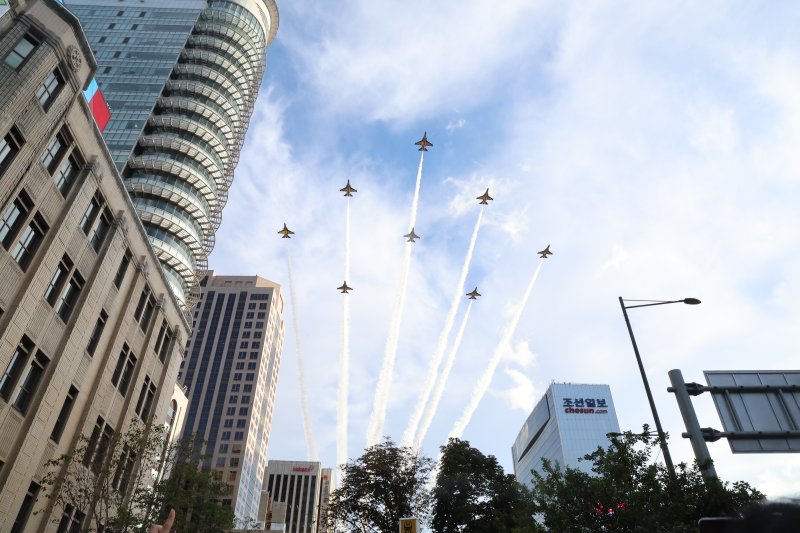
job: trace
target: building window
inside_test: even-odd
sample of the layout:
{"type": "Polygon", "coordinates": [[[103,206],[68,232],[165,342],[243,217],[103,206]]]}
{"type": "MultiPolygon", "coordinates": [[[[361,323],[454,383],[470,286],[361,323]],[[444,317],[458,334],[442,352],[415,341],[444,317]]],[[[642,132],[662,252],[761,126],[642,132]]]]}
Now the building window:
{"type": "Polygon", "coordinates": [[[36,46],[37,42],[29,35],[24,35],[14,48],[5,58],[5,63],[17,71],[28,57],[29,57],[36,46]]]}
{"type": "Polygon", "coordinates": [[[143,383],[137,403],[135,412],[145,423],[148,419],[153,402],[156,391],[156,386],[148,376],[145,376],[145,379],[143,383]]]}
{"type": "Polygon", "coordinates": [[[229,431],[223,431],[222,434],[221,440],[226,441],[230,440],[231,432],[229,431]]]}
{"type": "Polygon", "coordinates": [[[238,395],[232,395],[230,396],[229,397],[229,403],[238,403],[238,395]]]}
{"type": "Polygon", "coordinates": [[[241,388],[240,384],[236,383],[231,385],[231,392],[236,392],[236,393],[240,392],[240,388],[241,388]]]}
{"type": "Polygon", "coordinates": [[[226,414],[229,416],[233,416],[235,414],[236,408],[234,407],[228,407],[227,410],[226,414]]]}
{"type": "Polygon", "coordinates": [[[124,445],[120,456],[117,461],[117,466],[112,483],[112,487],[124,496],[127,490],[136,460],[136,454],[126,445],[124,445]]]}
{"type": "Polygon", "coordinates": [[[141,319],[139,322],[140,328],[144,333],[148,328],[155,308],[156,302],[155,298],[151,294],[147,300],[144,310],[141,317],[141,319]]]}
{"type": "Polygon", "coordinates": [[[47,231],[48,227],[41,215],[37,213],[23,230],[15,246],[10,252],[12,257],[23,270],[25,270],[47,231]]]}
{"type": "Polygon", "coordinates": [[[243,441],[244,439],[244,432],[238,431],[234,433],[234,441],[243,441]]]}
{"type": "Polygon", "coordinates": [[[224,467],[226,463],[226,458],[224,457],[218,457],[216,462],[216,466],[219,468],[224,467]]]}
{"type": "Polygon", "coordinates": [[[56,443],[58,443],[71,413],[73,407],[79,390],[73,386],[70,386],[69,390],[58,416],[56,423],[49,438],[56,443]]]}
{"type": "Polygon", "coordinates": [[[127,344],[123,344],[123,348],[120,354],[111,380],[113,385],[117,388],[121,395],[125,398],[136,363],[136,357],[130,350],[127,344]]]}
{"type": "Polygon", "coordinates": [[[121,285],[122,281],[123,281],[129,265],[131,261],[132,255],[130,251],[126,249],[125,253],[121,261],[114,279],[114,284],[118,289],[121,285]]]}
{"type": "Polygon", "coordinates": [[[244,404],[249,404],[250,402],[250,396],[248,395],[244,395],[243,397],[242,395],[241,403],[244,404]]]}
{"type": "Polygon", "coordinates": [[[52,306],[54,306],[68,277],[73,267],[73,264],[68,255],[65,254],[56,269],[48,285],[44,294],[45,300],[52,306]]]}
{"type": "Polygon", "coordinates": [[[111,224],[112,217],[108,208],[104,208],[93,224],[88,234],[91,245],[96,252],[99,251],[105,238],[108,234],[111,224]]]}
{"type": "Polygon", "coordinates": [[[93,225],[95,220],[99,213],[103,202],[98,193],[93,197],[80,222],[80,227],[87,236],[93,225]]]}
{"type": "Polygon", "coordinates": [[[241,429],[245,428],[246,424],[246,420],[244,419],[240,419],[236,421],[236,427],[241,429]]]}
{"type": "Polygon", "coordinates": [[[260,319],[264,319],[266,315],[266,313],[264,312],[258,312],[257,314],[257,318],[260,319]]]}
{"type": "Polygon", "coordinates": [[[234,373],[233,378],[234,381],[238,381],[242,379],[242,373],[234,373]]]}
{"type": "Polygon", "coordinates": [[[27,410],[32,398],[35,394],[45,370],[50,360],[40,351],[37,351],[36,355],[31,360],[27,367],[16,396],[13,402],[13,406],[23,414],[26,414],[27,410]]]}
{"type": "Polygon", "coordinates": [[[64,84],[63,78],[58,69],[48,74],[48,75],[36,91],[36,95],[37,99],[44,109],[48,110],[58,92],[64,84]]]}
{"type": "Polygon", "coordinates": [[[141,318],[143,314],[148,299],[150,295],[150,290],[146,285],[142,291],[134,313],[134,319],[138,322],[141,318]]]}
{"type": "Polygon", "coordinates": [[[57,133],[51,140],[42,156],[41,161],[48,173],[52,173],[66,148],[64,140],[62,138],[60,133],[57,133]]]}
{"type": "Polygon", "coordinates": [[[0,141],[0,176],[10,164],[15,156],[18,152],[23,142],[22,136],[16,128],[12,127],[9,131],[0,141]]]}
{"type": "Polygon", "coordinates": [[[22,191],[17,199],[12,203],[8,205],[0,219],[0,240],[5,248],[8,249],[13,241],[33,206],[32,202],[26,193],[22,191]]]}
{"type": "Polygon", "coordinates": [[[248,408],[246,407],[242,407],[240,408],[239,409],[239,416],[247,416],[248,412],[248,408]]]}
{"type": "Polygon", "coordinates": [[[266,310],[267,308],[267,303],[260,303],[259,305],[259,309],[262,310],[266,310]]]}
{"type": "Polygon", "coordinates": [[[15,520],[11,528],[11,531],[24,531],[29,517],[40,490],[40,485],[34,482],[31,482],[15,520]]]}
{"type": "Polygon", "coordinates": [[[219,453],[222,454],[226,454],[228,451],[229,445],[227,444],[220,444],[219,449],[219,453]]]}
{"type": "Polygon", "coordinates": [[[85,514],[74,508],[70,503],[65,506],[64,512],[58,526],[57,533],[79,533],[83,522],[85,518],[85,514]]]}
{"type": "Polygon", "coordinates": [[[162,343],[158,352],[159,356],[159,360],[164,363],[169,353],[172,348],[173,330],[168,327],[165,334],[164,339],[162,343]]]}
{"type": "Polygon", "coordinates": [[[91,356],[93,356],[103,332],[108,316],[104,310],[101,311],[88,343],[86,349],[87,353],[91,356]]]}
{"type": "Polygon", "coordinates": [[[233,419],[226,419],[224,422],[224,428],[232,428],[234,423],[233,419]]]}
{"type": "Polygon", "coordinates": [[[68,156],[62,163],[53,175],[53,180],[56,187],[63,197],[66,195],[75,179],[82,164],[80,159],[75,150],[73,148],[73,153],[68,156]]]}
{"type": "Polygon", "coordinates": [[[3,374],[0,378],[0,398],[8,402],[12,393],[33,350],[34,344],[27,336],[23,336],[3,374]]]}
{"type": "Polygon", "coordinates": [[[98,416],[95,426],[87,444],[86,450],[83,460],[83,464],[88,467],[91,466],[94,472],[98,471],[108,452],[109,446],[112,440],[114,432],[113,428],[105,422],[102,417],[98,416]]]}
{"type": "Polygon", "coordinates": [[[46,300],[54,309],[63,322],[67,322],[77,301],[85,281],[77,270],[73,270],[74,266],[69,257],[65,254],[62,258],[47,287],[44,296],[46,300]]]}
{"type": "Polygon", "coordinates": [[[254,381],[254,373],[247,373],[245,377],[245,381],[251,382],[254,381]]]}

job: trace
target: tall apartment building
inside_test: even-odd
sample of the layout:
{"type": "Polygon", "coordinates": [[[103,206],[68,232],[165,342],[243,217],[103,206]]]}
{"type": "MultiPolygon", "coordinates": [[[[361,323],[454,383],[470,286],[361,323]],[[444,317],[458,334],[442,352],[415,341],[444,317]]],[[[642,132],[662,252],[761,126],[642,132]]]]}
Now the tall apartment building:
{"type": "Polygon", "coordinates": [[[577,468],[590,473],[592,464],[579,460],[600,446],[607,447],[610,443],[607,433],[620,431],[609,385],[552,383],[525,422],[512,447],[512,453],[515,475],[519,482],[531,486],[533,478],[532,469],[543,475],[542,458],[565,467],[577,468]]]}
{"type": "Polygon", "coordinates": [[[97,79],[114,114],[103,133],[172,288],[178,299],[190,309],[198,296],[197,283],[207,261],[221,217],[265,67],[265,50],[278,31],[278,10],[273,0],[67,0],[68,7],[80,18],[99,63],[97,79]]]}
{"type": "Polygon", "coordinates": [[[262,505],[262,508],[274,507],[281,511],[281,516],[267,516],[266,525],[269,530],[270,522],[277,527],[272,527],[288,533],[321,533],[329,531],[321,526],[321,518],[326,511],[331,491],[332,477],[332,469],[322,468],[319,462],[270,460],[267,466],[267,480],[262,499],[272,505],[262,505]]]}
{"type": "Polygon", "coordinates": [[[219,478],[231,486],[231,495],[224,503],[231,505],[238,519],[256,518],[262,486],[284,336],[283,309],[284,304],[279,285],[256,276],[216,276],[211,271],[203,278],[201,298],[194,313],[194,329],[186,348],[186,355],[178,378],[189,390],[189,405],[184,427],[184,436],[194,435],[205,442],[206,467],[214,469],[219,478]]]}
{"type": "Polygon", "coordinates": [[[134,207],[82,93],[95,73],[96,64],[77,18],[55,0],[11,0],[11,10],[0,17],[0,265],[0,531],[41,531],[56,527],[49,522],[51,515],[75,526],[86,520],[74,509],[54,509],[47,498],[39,498],[46,461],[74,450],[82,433],[91,439],[85,460],[96,464],[104,460],[103,443],[115,432],[124,432],[134,418],[155,426],[166,423],[189,324],[162,271],[134,207]]]}

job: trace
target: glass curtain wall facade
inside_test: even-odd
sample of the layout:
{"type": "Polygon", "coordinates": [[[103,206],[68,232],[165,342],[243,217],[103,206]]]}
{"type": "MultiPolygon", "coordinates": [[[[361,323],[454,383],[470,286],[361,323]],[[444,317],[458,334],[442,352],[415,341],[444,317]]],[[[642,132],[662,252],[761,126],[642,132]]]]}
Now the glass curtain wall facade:
{"type": "Polygon", "coordinates": [[[157,0],[72,0],[67,3],[84,25],[98,61],[98,81],[112,109],[113,120],[103,133],[174,293],[190,310],[199,295],[197,274],[205,271],[228,193],[265,68],[265,49],[277,33],[278,15],[274,0],[176,0],[167,4],[157,0]]]}
{"type": "Polygon", "coordinates": [[[512,447],[512,455],[516,479],[520,482],[531,487],[533,478],[532,469],[543,475],[542,458],[562,466],[580,469],[591,473],[591,464],[580,459],[600,446],[607,447],[610,443],[606,433],[620,432],[609,385],[553,383],[528,417],[512,447]]]}

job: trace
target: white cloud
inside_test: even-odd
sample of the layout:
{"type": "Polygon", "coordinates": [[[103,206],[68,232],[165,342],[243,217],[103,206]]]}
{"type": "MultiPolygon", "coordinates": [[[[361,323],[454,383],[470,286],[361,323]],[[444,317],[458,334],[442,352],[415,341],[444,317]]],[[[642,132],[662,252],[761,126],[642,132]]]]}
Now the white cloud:
{"type": "Polygon", "coordinates": [[[457,129],[463,128],[466,124],[466,120],[464,118],[460,118],[457,120],[448,122],[448,123],[445,127],[446,131],[452,132],[457,129]]]}
{"type": "Polygon", "coordinates": [[[513,381],[514,386],[502,391],[500,394],[508,403],[511,409],[519,410],[529,414],[532,409],[537,399],[537,395],[541,395],[541,392],[536,390],[532,380],[528,378],[525,374],[517,370],[510,368],[505,368],[503,372],[513,381]]]}

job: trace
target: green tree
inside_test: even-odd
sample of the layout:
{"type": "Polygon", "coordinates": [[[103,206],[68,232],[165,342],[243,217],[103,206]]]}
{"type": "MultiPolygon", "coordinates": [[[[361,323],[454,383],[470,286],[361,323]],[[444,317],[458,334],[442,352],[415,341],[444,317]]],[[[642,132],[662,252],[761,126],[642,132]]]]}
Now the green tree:
{"type": "Polygon", "coordinates": [[[387,439],[366,449],[362,456],[341,466],[343,478],[339,488],[332,493],[325,522],[328,527],[363,533],[396,533],[400,517],[415,516],[424,521],[429,514],[430,494],[426,488],[434,461],[420,455],[409,447],[398,447],[391,439],[387,439]]]}
{"type": "Polygon", "coordinates": [[[88,438],[81,436],[73,451],[48,462],[48,471],[42,480],[43,494],[50,499],[44,511],[51,514],[55,523],[62,522],[62,510],[67,510],[76,522],[83,522],[84,531],[111,531],[125,533],[146,532],[150,523],[162,523],[171,508],[177,511],[176,521],[181,531],[198,531],[199,524],[203,524],[202,531],[223,531],[233,526],[233,511],[220,503],[219,498],[228,493],[229,489],[209,472],[198,469],[199,459],[186,443],[168,444],[160,428],[151,429],[134,420],[125,433],[99,433],[88,438]],[[172,472],[168,478],[163,472],[172,472]]]}
{"type": "Polygon", "coordinates": [[[494,456],[487,456],[470,446],[469,442],[457,439],[450,439],[447,445],[441,447],[442,454],[433,495],[433,505],[432,528],[435,533],[458,533],[462,530],[477,533],[506,533],[528,531],[535,531],[539,528],[533,518],[533,503],[527,490],[517,482],[513,475],[506,474],[494,456]]]}
{"type": "Polygon", "coordinates": [[[664,466],[651,461],[652,451],[658,447],[658,437],[648,435],[648,427],[644,426],[643,434],[626,433],[612,439],[612,444],[606,449],[600,448],[583,459],[592,462],[593,475],[574,468],[562,469],[544,460],[544,476],[533,470],[534,479],[532,494],[535,509],[548,531],[573,531],[577,532],[614,531],[680,532],[697,530],[697,522],[701,517],[731,515],[749,503],[762,500],[765,496],[745,482],[725,483],[719,481],[705,482],[697,465],[689,466],[684,463],[678,464],[676,478],[672,479],[664,466]]]}

